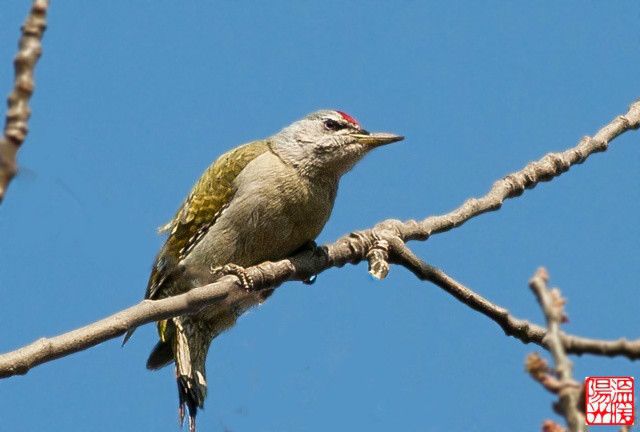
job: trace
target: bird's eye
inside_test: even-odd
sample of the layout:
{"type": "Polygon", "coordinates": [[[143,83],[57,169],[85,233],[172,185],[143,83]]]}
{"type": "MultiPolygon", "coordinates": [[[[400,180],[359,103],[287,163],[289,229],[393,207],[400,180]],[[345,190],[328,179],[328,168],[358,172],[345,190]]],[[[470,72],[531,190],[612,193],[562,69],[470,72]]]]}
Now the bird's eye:
{"type": "Polygon", "coordinates": [[[332,119],[326,119],[324,122],[325,127],[330,130],[332,131],[336,131],[344,128],[345,126],[342,124],[332,119]]]}

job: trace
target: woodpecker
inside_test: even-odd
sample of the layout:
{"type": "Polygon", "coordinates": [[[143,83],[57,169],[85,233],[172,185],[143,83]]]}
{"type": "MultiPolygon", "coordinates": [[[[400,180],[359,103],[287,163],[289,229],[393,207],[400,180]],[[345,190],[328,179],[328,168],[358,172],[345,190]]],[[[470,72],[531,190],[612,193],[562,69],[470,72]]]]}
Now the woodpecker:
{"type": "MultiPolygon", "coordinates": [[[[287,257],[309,244],[320,234],[332,211],[340,178],[371,150],[382,145],[403,140],[402,136],[385,133],[369,133],[351,116],[341,111],[321,109],[291,124],[269,138],[242,145],[220,156],[201,176],[171,221],[158,230],[169,234],[154,262],[145,294],[146,299],[159,299],[179,294],[211,281],[211,273],[217,269],[232,269],[236,273],[246,267],[287,257]]],[[[203,407],[207,392],[205,361],[212,340],[235,323],[236,319],[249,308],[265,301],[273,291],[254,292],[247,290],[239,290],[223,301],[207,307],[192,315],[181,316],[157,322],[159,338],[147,361],[147,368],[154,371],[175,362],[179,399],[179,415],[181,424],[188,409],[190,431],[194,432],[197,410],[203,407]]]]}

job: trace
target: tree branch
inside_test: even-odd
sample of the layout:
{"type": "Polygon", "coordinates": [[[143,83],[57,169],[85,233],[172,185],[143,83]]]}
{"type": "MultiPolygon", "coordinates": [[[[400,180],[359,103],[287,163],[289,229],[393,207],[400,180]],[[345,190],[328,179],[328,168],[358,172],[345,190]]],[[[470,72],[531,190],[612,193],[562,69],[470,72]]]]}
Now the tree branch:
{"type": "MultiPolygon", "coordinates": [[[[390,239],[392,251],[392,262],[403,265],[419,278],[433,283],[466,305],[497,323],[504,331],[506,335],[515,337],[524,343],[534,343],[548,349],[550,348],[549,342],[546,338],[548,333],[547,329],[522,319],[517,318],[510,314],[507,309],[495,304],[452,278],[442,271],[426,263],[419,258],[403,243],[397,239],[390,239]]],[[[612,341],[586,338],[558,332],[560,338],[567,352],[578,355],[585,354],[592,354],[606,356],[624,356],[633,360],[640,359],[640,340],[629,341],[623,338],[612,341]]]]}
{"type": "Polygon", "coordinates": [[[495,182],[487,194],[479,198],[471,198],[456,209],[444,215],[430,217],[419,222],[413,221],[402,222],[394,220],[389,220],[377,225],[376,228],[396,231],[399,237],[405,241],[414,240],[425,240],[432,235],[445,232],[461,225],[470,219],[487,212],[499,210],[505,200],[519,196],[527,189],[534,188],[538,183],[549,181],[569,170],[571,166],[582,163],[592,154],[605,151],[608,147],[609,142],[625,132],[640,128],[640,99],[632,103],[625,114],[617,117],[601,129],[592,137],[584,136],[575,147],[556,153],[549,153],[542,158],[525,166],[522,170],[510,174],[502,179],[495,182]]]}
{"type": "Polygon", "coordinates": [[[582,387],[573,377],[573,364],[567,355],[560,334],[560,325],[567,320],[564,310],[565,299],[561,295],[558,289],[549,289],[548,284],[549,277],[545,268],[539,268],[531,279],[529,284],[539,303],[544,313],[548,328],[546,338],[549,349],[553,356],[555,364],[555,371],[559,380],[558,394],[559,398],[557,409],[566,420],[570,432],[582,432],[586,431],[584,414],[579,409],[583,402],[582,387]]]}
{"type": "MultiPolygon", "coordinates": [[[[348,263],[356,264],[366,259],[370,260],[372,274],[382,277],[387,274],[384,266],[389,246],[393,247],[394,256],[415,273],[433,282],[467,305],[495,321],[504,329],[506,334],[515,336],[524,342],[533,342],[543,346],[546,329],[509,315],[507,310],[490,302],[438,270],[423,263],[406,248],[402,249],[398,244],[410,240],[425,240],[432,235],[447,231],[478,215],[501,208],[503,200],[521,195],[526,188],[532,188],[542,181],[548,181],[568,170],[570,166],[583,162],[591,154],[606,150],[608,143],[620,134],[640,126],[640,100],[631,105],[627,113],[614,119],[592,138],[585,137],[575,147],[560,153],[552,153],[495,183],[489,192],[481,198],[468,200],[461,206],[448,214],[427,218],[420,222],[387,220],[370,229],[353,233],[315,251],[310,251],[276,262],[267,262],[245,269],[252,282],[253,290],[272,289],[287,281],[304,280],[331,267],[341,267],[348,263]]],[[[182,295],[155,301],[146,301],[85,327],[48,339],[41,339],[20,349],[0,356],[0,378],[25,373],[33,367],[90,347],[123,334],[126,330],[154,321],[192,312],[215,302],[228,302],[232,304],[245,294],[236,277],[226,276],[217,282],[194,289],[182,295]]],[[[633,359],[640,358],[640,341],[602,341],[561,334],[567,352],[607,355],[623,355],[633,359]]]]}
{"type": "Polygon", "coordinates": [[[17,171],[16,155],[19,148],[24,141],[28,132],[28,121],[31,113],[28,103],[34,89],[34,83],[33,74],[35,66],[42,52],[41,42],[46,26],[46,15],[48,7],[48,0],[35,0],[29,13],[21,29],[22,33],[19,42],[19,50],[14,60],[15,76],[14,88],[7,100],[8,107],[3,135],[0,139],[0,203],[4,197],[7,188],[17,171]]]}

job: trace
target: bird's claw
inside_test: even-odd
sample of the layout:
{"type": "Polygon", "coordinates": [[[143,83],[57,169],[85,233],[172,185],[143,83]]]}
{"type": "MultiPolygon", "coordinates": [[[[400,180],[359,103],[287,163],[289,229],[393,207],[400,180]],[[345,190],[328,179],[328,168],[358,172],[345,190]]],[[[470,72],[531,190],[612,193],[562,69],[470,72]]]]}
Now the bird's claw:
{"type": "Polygon", "coordinates": [[[219,278],[228,275],[232,275],[238,278],[243,289],[247,291],[254,291],[254,282],[252,278],[248,274],[246,270],[241,266],[234,264],[227,264],[219,267],[211,267],[211,273],[217,278],[219,278]]]}
{"type": "MultiPolygon", "coordinates": [[[[309,240],[307,242],[294,252],[294,255],[305,252],[310,252],[314,255],[320,252],[320,248],[314,240],[309,240]]],[[[302,280],[303,283],[307,285],[311,285],[315,283],[318,275],[314,274],[302,280]]]]}
{"type": "Polygon", "coordinates": [[[312,285],[316,282],[317,278],[317,276],[318,275],[314,274],[302,280],[302,283],[308,285],[312,285]]]}

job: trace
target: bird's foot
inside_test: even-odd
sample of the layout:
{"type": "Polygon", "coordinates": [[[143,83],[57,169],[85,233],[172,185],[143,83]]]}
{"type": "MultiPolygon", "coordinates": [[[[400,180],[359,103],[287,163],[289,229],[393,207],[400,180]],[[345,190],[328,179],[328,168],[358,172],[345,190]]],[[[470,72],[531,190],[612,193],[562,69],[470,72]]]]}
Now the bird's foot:
{"type": "Polygon", "coordinates": [[[318,247],[317,243],[313,240],[309,240],[294,252],[294,255],[299,253],[303,253],[304,252],[309,251],[313,253],[318,249],[318,247]]]}
{"type": "Polygon", "coordinates": [[[254,291],[254,283],[252,278],[248,274],[246,270],[242,267],[238,265],[234,264],[227,264],[219,267],[211,267],[211,273],[217,279],[227,275],[233,275],[238,278],[243,289],[247,291],[254,291]]]}
{"type": "Polygon", "coordinates": [[[316,282],[317,278],[317,276],[318,275],[314,274],[302,280],[302,283],[308,285],[312,285],[316,282]]]}
{"type": "MultiPolygon", "coordinates": [[[[295,251],[294,255],[305,252],[310,252],[314,255],[320,251],[320,249],[317,244],[314,240],[307,241],[305,244],[295,251]]],[[[317,279],[317,275],[314,274],[302,280],[303,283],[307,285],[311,285],[315,283],[317,279]]]]}

